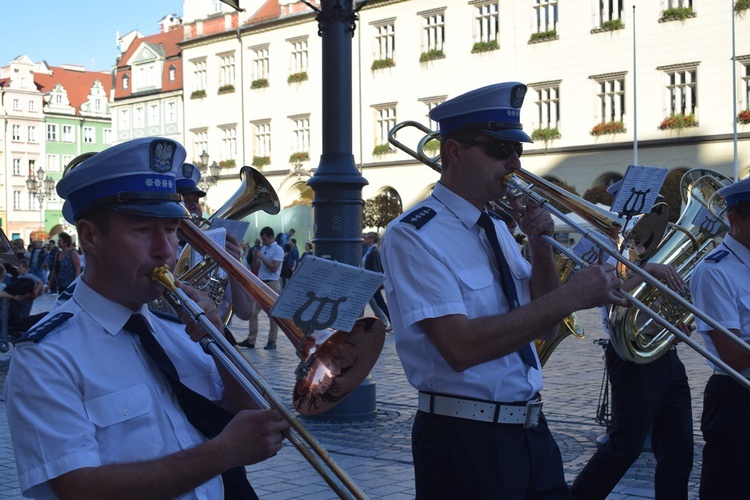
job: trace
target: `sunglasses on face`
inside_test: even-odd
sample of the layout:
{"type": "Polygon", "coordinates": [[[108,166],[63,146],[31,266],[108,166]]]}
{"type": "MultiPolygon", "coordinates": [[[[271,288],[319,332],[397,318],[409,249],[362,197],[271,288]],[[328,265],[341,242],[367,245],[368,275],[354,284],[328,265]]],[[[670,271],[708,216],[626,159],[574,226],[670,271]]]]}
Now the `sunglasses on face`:
{"type": "Polygon", "coordinates": [[[523,152],[523,144],[519,142],[510,142],[495,140],[488,141],[481,141],[465,142],[461,144],[469,147],[482,146],[486,155],[498,160],[506,160],[510,158],[514,152],[520,158],[523,152]]]}

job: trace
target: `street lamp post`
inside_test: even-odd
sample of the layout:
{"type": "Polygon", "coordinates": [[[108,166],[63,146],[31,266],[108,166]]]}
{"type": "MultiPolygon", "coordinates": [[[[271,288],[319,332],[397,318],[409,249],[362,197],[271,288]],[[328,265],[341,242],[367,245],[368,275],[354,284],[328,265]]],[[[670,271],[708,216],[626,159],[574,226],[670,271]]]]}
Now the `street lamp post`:
{"type": "Polygon", "coordinates": [[[37,198],[40,208],[40,219],[41,231],[45,232],[44,201],[53,195],[56,182],[49,176],[45,176],[45,170],[40,166],[35,175],[31,171],[26,181],[27,188],[29,192],[30,196],[37,198]]]}
{"type": "Polygon", "coordinates": [[[215,161],[209,166],[210,155],[204,150],[200,155],[201,171],[201,184],[203,192],[207,192],[209,188],[215,185],[219,178],[221,170],[221,166],[215,161]]]}

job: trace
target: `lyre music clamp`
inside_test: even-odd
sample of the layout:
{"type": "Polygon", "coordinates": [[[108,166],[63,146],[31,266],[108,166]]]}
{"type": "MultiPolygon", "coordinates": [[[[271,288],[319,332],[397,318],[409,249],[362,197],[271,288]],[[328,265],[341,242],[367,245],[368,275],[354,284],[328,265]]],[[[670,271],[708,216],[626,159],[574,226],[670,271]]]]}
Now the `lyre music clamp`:
{"type": "Polygon", "coordinates": [[[310,366],[315,357],[314,355],[310,357],[301,356],[301,350],[306,348],[306,340],[313,331],[329,328],[335,323],[338,317],[338,312],[340,304],[347,301],[347,297],[341,297],[337,299],[323,296],[319,298],[313,290],[306,293],[307,300],[298,308],[295,311],[292,318],[293,322],[304,332],[305,338],[297,347],[297,354],[304,361],[299,364],[295,372],[298,378],[302,378],[306,376],[310,366]],[[313,307],[314,302],[318,303],[317,307],[313,307]]]}

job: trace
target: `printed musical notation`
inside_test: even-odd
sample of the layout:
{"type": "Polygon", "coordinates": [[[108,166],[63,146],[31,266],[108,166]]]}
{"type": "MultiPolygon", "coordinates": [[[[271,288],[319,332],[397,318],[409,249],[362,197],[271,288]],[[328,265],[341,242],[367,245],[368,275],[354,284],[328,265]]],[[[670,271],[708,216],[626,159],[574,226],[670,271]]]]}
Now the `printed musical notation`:
{"type": "Polygon", "coordinates": [[[650,212],[656,200],[668,172],[668,168],[656,167],[649,167],[630,165],[627,170],[616,196],[612,204],[611,211],[620,214],[625,214],[631,217],[636,215],[650,212]]]}

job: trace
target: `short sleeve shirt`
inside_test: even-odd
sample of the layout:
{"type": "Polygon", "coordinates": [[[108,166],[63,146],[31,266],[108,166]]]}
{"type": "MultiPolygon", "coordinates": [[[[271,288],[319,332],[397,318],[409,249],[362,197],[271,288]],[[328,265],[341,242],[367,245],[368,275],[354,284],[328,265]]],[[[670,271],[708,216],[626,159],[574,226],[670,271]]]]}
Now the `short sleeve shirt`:
{"type": "MultiPolygon", "coordinates": [[[[438,182],[432,195],[409,212],[391,223],[383,239],[381,257],[386,276],[385,287],[395,331],[396,347],[407,377],[412,385],[420,391],[504,402],[527,401],[542,388],[542,372],[525,364],[517,352],[472,367],[462,372],[453,371],[418,324],[421,320],[457,314],[473,318],[497,315],[510,310],[502,288],[493,252],[477,223],[481,211],[438,182]],[[424,218],[430,214],[432,218],[423,224],[412,224],[409,220],[424,218]]],[[[520,304],[530,303],[531,266],[521,255],[514,239],[502,221],[493,219],[500,244],[513,276],[520,304]]]]}
{"type": "MultiPolygon", "coordinates": [[[[262,246],[260,251],[266,259],[272,262],[282,262],[284,258],[284,251],[275,241],[268,245],[262,246]]],[[[280,265],[274,273],[261,261],[260,262],[258,276],[262,281],[277,281],[280,279],[281,267],[280,265]]]]}

